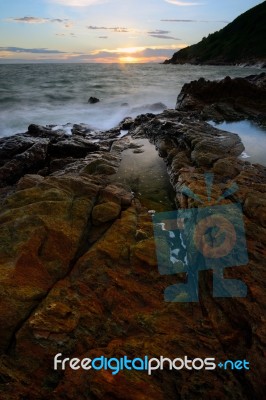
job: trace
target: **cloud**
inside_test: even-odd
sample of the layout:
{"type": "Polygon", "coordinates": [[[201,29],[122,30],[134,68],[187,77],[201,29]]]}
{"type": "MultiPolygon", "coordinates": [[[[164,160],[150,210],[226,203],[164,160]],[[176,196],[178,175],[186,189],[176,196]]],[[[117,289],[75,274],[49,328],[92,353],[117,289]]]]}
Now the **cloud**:
{"type": "Polygon", "coordinates": [[[168,3],[178,6],[194,6],[201,5],[204,3],[197,3],[199,2],[194,3],[181,1],[173,0],[164,0],[168,3]]]}
{"type": "Polygon", "coordinates": [[[63,6],[78,7],[85,7],[98,4],[105,3],[109,1],[110,0],[49,0],[50,2],[63,5],[63,6]]]}
{"type": "Polygon", "coordinates": [[[223,20],[218,20],[214,21],[208,20],[190,20],[174,19],[162,19],[159,21],[166,22],[178,22],[193,23],[213,23],[211,22],[218,23],[222,23],[226,24],[230,22],[229,21],[223,20]]]}
{"type": "Polygon", "coordinates": [[[93,30],[101,30],[110,29],[106,27],[101,26],[103,27],[93,26],[87,26],[88,29],[93,30]]]}
{"type": "Polygon", "coordinates": [[[26,61],[28,63],[78,63],[76,62],[85,63],[97,63],[101,62],[106,63],[119,63],[136,62],[140,63],[153,62],[161,62],[171,57],[174,51],[188,46],[185,43],[176,45],[177,44],[155,46],[127,48],[105,49],[101,49],[95,50],[87,54],[81,53],[67,53],[57,54],[55,50],[50,51],[46,49],[32,49],[12,48],[8,47],[4,48],[0,48],[0,63],[12,62],[13,63],[22,63],[26,61]],[[29,54],[33,51],[36,54],[29,54]],[[27,51],[23,54],[23,50],[27,51]]]}
{"type": "Polygon", "coordinates": [[[129,31],[125,28],[122,28],[116,27],[114,28],[110,28],[115,32],[127,32],[129,31]]]}
{"type": "Polygon", "coordinates": [[[33,24],[44,23],[50,22],[50,20],[46,18],[41,18],[29,16],[24,16],[26,17],[14,18],[9,18],[8,20],[12,22],[27,23],[33,24]]]}
{"type": "Polygon", "coordinates": [[[129,32],[127,28],[123,27],[113,27],[97,26],[87,26],[87,29],[92,30],[110,30],[114,32],[123,32],[121,33],[129,32]]]}
{"type": "Polygon", "coordinates": [[[21,53],[25,53],[44,54],[61,54],[66,53],[58,50],[52,50],[45,48],[34,48],[30,49],[17,47],[0,47],[0,52],[4,52],[21,53]]]}
{"type": "Polygon", "coordinates": [[[172,56],[174,50],[185,47],[187,45],[183,44],[178,46],[175,45],[166,47],[162,46],[160,47],[156,46],[146,47],[138,47],[130,49],[126,48],[119,48],[111,50],[106,49],[96,50],[88,54],[71,55],[64,61],[71,62],[85,62],[92,63],[96,62],[113,63],[118,63],[137,62],[141,63],[152,62],[161,62],[168,58],[172,56]]]}
{"type": "Polygon", "coordinates": [[[199,22],[196,20],[190,20],[174,19],[162,19],[159,21],[166,22],[199,22]]]}
{"type": "Polygon", "coordinates": [[[149,31],[148,34],[166,34],[170,33],[170,31],[160,30],[156,29],[155,31],[149,31]]]}
{"type": "Polygon", "coordinates": [[[149,36],[161,39],[170,39],[175,40],[179,40],[181,39],[170,36],[158,34],[153,34],[149,35],[149,36]]]}
{"type": "Polygon", "coordinates": [[[69,28],[73,26],[73,23],[68,19],[52,18],[54,19],[48,18],[43,18],[30,16],[26,16],[24,17],[14,18],[10,18],[7,20],[11,22],[22,23],[33,24],[52,23],[56,23],[65,24],[63,25],[67,28],[69,28]]]}

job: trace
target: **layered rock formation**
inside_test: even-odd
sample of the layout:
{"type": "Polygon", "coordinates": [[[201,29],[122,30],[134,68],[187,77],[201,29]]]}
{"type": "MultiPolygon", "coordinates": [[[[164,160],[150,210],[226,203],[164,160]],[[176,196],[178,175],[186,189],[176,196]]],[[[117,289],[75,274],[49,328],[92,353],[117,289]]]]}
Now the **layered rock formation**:
{"type": "MultiPolygon", "coordinates": [[[[0,268],[1,324],[0,398],[5,400],[112,399],[142,400],[159,399],[261,399],[265,393],[263,371],[265,340],[263,319],[265,304],[266,184],[266,169],[260,165],[252,165],[240,158],[243,147],[238,135],[226,133],[208,125],[199,115],[203,108],[186,109],[183,104],[183,110],[168,110],[159,115],[147,114],[125,122],[131,136],[119,138],[120,128],[93,137],[102,139],[97,143],[92,143],[92,135],[83,125],[74,129],[81,133],[78,137],[34,126],[25,134],[1,140],[2,163],[0,268]],[[248,287],[247,298],[214,298],[212,294],[212,271],[203,271],[200,275],[200,301],[196,303],[168,303],[164,301],[164,290],[167,286],[187,280],[185,274],[162,276],[158,270],[150,208],[152,203],[144,202],[132,194],[132,189],[116,181],[116,174],[124,149],[138,146],[138,138],[149,138],[165,161],[175,193],[176,206],[180,208],[198,207],[196,201],[184,194],[182,189],[186,186],[207,201],[204,172],[214,172],[215,178],[211,197],[214,202],[230,184],[237,183],[239,190],[219,204],[241,203],[243,208],[249,260],[247,265],[226,269],[225,277],[241,279],[248,287]],[[62,353],[64,357],[92,358],[101,356],[112,357],[155,357],[182,358],[186,355],[190,358],[215,357],[217,361],[245,359],[250,363],[250,371],[224,370],[218,368],[213,371],[157,370],[150,376],[144,371],[122,371],[114,376],[110,370],[92,371],[66,369],[53,370],[53,359],[56,353],[62,353]],[[38,146],[36,158],[29,155],[35,154],[34,146],[38,146]]],[[[182,95],[193,94],[183,90],[182,95]]]]}

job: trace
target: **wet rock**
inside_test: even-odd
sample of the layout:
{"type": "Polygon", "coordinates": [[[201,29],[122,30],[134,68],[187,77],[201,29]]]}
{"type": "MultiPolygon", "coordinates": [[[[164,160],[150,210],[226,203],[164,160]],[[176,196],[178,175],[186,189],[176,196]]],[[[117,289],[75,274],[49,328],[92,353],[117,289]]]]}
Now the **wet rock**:
{"type": "Polygon", "coordinates": [[[83,138],[77,136],[72,138],[62,140],[58,140],[56,143],[52,143],[50,147],[50,154],[54,157],[60,158],[67,157],[71,156],[81,158],[86,156],[90,152],[94,152],[100,149],[99,144],[91,142],[90,140],[83,138]]]}
{"type": "Polygon", "coordinates": [[[214,119],[219,120],[223,119],[230,120],[238,120],[245,117],[256,119],[262,117],[265,122],[266,116],[265,110],[266,108],[266,89],[265,91],[266,74],[262,73],[255,78],[252,76],[244,78],[236,78],[232,79],[228,76],[220,81],[206,81],[203,77],[197,81],[193,81],[184,85],[177,99],[176,110],[195,111],[200,112],[205,119],[214,119]]]}
{"type": "Polygon", "coordinates": [[[18,134],[7,138],[4,138],[0,139],[0,165],[2,165],[7,161],[14,157],[15,155],[23,153],[25,151],[34,145],[37,142],[34,139],[22,134],[18,134]]]}
{"type": "Polygon", "coordinates": [[[131,117],[127,117],[123,119],[119,125],[120,129],[123,130],[129,130],[132,126],[134,122],[134,119],[130,118],[131,117]]]}
{"type": "MultiPolygon", "coordinates": [[[[48,139],[40,139],[25,149],[25,147],[19,147],[19,151],[22,151],[22,152],[16,154],[2,166],[0,168],[0,187],[15,183],[20,177],[27,173],[37,172],[41,168],[45,165],[45,161],[47,156],[48,146],[49,142],[48,139]]],[[[17,147],[16,152],[18,151],[17,147]]]]}
{"type": "Polygon", "coordinates": [[[100,100],[97,98],[92,96],[88,99],[88,103],[93,104],[95,104],[99,102],[100,100]]]}
{"type": "Polygon", "coordinates": [[[75,135],[86,137],[86,135],[92,132],[92,129],[86,124],[74,124],[72,129],[71,130],[72,134],[75,135]]]}
{"type": "Polygon", "coordinates": [[[134,121],[134,126],[137,126],[143,123],[144,122],[146,122],[155,117],[155,115],[151,113],[146,113],[148,114],[142,114],[137,116],[134,121]]]}
{"type": "Polygon", "coordinates": [[[52,133],[52,129],[48,127],[40,126],[42,125],[30,124],[28,128],[28,132],[31,136],[35,136],[40,137],[50,135],[52,133]]]}

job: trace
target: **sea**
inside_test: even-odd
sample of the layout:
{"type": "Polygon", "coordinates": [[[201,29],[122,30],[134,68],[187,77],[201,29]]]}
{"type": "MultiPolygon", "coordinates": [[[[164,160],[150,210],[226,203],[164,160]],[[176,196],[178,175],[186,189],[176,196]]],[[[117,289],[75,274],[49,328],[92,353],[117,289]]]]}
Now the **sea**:
{"type": "Polygon", "coordinates": [[[128,116],[134,117],[140,114],[149,112],[158,113],[165,108],[175,108],[177,96],[184,84],[202,77],[211,80],[217,80],[226,76],[235,77],[241,77],[262,72],[259,68],[251,67],[172,65],[154,64],[0,64],[0,137],[8,136],[18,133],[27,131],[28,124],[52,125],[65,128],[66,132],[71,133],[71,126],[76,123],[86,123],[93,130],[107,130],[113,128],[124,118],[128,116]],[[91,104],[87,101],[91,96],[99,99],[99,103],[91,104]]]}

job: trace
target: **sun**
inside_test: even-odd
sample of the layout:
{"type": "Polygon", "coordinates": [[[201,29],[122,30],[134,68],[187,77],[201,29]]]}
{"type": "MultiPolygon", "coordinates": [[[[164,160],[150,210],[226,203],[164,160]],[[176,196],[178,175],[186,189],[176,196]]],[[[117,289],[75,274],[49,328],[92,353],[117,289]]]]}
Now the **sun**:
{"type": "Polygon", "coordinates": [[[138,63],[139,61],[139,59],[135,57],[129,56],[122,56],[124,57],[119,57],[119,62],[122,63],[138,63]]]}

